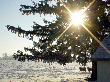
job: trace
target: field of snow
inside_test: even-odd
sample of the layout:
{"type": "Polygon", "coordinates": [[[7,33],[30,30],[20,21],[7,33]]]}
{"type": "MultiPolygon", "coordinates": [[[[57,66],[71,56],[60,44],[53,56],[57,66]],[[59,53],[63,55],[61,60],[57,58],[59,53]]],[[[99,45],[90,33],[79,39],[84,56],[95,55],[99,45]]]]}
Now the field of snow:
{"type": "MultiPolygon", "coordinates": [[[[85,78],[90,76],[90,74],[87,70],[87,72],[83,72],[79,71],[79,65],[76,63],[70,63],[64,66],[62,65],[57,64],[59,63],[55,63],[51,65],[47,64],[49,63],[38,62],[30,61],[31,62],[25,61],[27,62],[21,62],[14,60],[2,60],[1,58],[0,63],[0,82],[85,82],[84,80],[85,78]]],[[[90,64],[89,65],[90,67],[90,64]]]]}

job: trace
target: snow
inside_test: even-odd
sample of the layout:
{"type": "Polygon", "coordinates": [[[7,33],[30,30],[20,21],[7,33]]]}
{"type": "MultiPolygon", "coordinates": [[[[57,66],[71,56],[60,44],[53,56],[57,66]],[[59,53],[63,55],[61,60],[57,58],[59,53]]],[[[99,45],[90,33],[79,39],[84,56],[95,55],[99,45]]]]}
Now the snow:
{"type": "MultiPolygon", "coordinates": [[[[29,61],[31,62],[25,61],[27,62],[21,62],[14,60],[10,59],[6,60],[0,59],[0,82],[54,82],[52,81],[57,82],[75,82],[84,81],[85,78],[90,76],[90,74],[87,70],[87,72],[83,72],[79,71],[79,69],[80,65],[74,62],[72,63],[70,63],[64,66],[57,63],[52,63],[54,64],[50,65],[47,63],[39,62],[29,61]]],[[[88,66],[90,67],[91,65],[89,62],[88,66]]]]}

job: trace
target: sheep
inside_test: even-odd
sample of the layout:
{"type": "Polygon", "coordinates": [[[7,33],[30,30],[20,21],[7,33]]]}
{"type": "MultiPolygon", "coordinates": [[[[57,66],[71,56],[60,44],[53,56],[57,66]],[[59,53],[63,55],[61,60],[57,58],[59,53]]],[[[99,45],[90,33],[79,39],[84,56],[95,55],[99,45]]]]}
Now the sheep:
{"type": "Polygon", "coordinates": [[[88,67],[87,68],[89,72],[92,71],[92,68],[88,67]]]}
{"type": "Polygon", "coordinates": [[[86,73],[86,67],[79,67],[80,71],[85,71],[86,73]]]}

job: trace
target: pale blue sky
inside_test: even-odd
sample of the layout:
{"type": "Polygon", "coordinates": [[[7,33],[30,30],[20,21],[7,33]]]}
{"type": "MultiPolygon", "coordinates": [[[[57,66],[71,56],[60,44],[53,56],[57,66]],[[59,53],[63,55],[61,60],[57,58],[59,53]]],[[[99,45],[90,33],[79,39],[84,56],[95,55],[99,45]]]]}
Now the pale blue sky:
{"type": "MultiPolygon", "coordinates": [[[[5,26],[8,25],[13,25],[17,27],[18,25],[22,27],[24,28],[22,29],[27,29],[27,30],[31,29],[32,24],[33,26],[33,21],[37,21],[38,23],[43,24],[43,21],[42,20],[44,17],[41,18],[38,14],[36,15],[32,15],[26,16],[28,15],[22,15],[20,11],[19,10],[21,4],[32,4],[31,1],[32,0],[0,0],[0,55],[1,57],[3,53],[8,53],[6,54],[11,55],[19,49],[19,50],[23,50],[24,48],[24,46],[31,47],[32,45],[32,41],[30,41],[25,38],[21,38],[17,36],[17,35],[10,32],[9,32],[5,26]]],[[[47,18],[50,20],[51,20],[56,17],[52,16],[47,18]]]]}

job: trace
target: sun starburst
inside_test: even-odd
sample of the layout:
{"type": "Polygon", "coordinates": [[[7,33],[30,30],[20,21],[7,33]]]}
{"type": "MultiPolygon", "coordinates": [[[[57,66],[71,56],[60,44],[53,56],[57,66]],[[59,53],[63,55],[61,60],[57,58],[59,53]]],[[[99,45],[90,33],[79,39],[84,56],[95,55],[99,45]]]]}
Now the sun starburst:
{"type": "Polygon", "coordinates": [[[84,23],[84,18],[87,16],[80,11],[78,12],[71,13],[71,23],[75,25],[79,25],[83,23],[84,23]]]}

